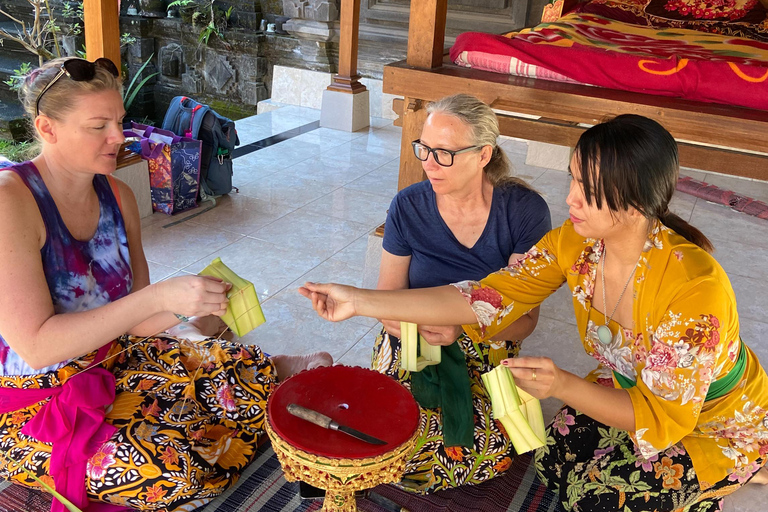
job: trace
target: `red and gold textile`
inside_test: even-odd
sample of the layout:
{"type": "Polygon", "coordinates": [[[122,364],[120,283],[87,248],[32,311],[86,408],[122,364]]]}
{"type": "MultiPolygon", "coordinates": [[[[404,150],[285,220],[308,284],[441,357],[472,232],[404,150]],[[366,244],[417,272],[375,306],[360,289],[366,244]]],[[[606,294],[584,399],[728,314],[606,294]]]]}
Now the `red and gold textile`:
{"type": "Polygon", "coordinates": [[[768,42],[683,29],[660,29],[624,23],[593,14],[571,13],[552,23],[543,23],[533,28],[501,36],[471,32],[460,34],[451,50],[451,59],[458,64],[497,72],[508,73],[560,81],[571,81],[610,88],[762,109],[768,111],[768,42]],[[515,72],[522,67],[522,73],[515,72]]]}

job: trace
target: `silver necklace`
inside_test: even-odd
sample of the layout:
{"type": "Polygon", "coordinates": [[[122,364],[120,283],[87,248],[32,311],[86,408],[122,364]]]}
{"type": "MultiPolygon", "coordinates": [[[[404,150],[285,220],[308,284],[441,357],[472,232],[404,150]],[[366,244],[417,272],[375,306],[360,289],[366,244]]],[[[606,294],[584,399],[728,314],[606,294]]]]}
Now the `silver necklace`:
{"type": "Polygon", "coordinates": [[[601,279],[603,300],[604,318],[605,324],[598,327],[597,330],[597,335],[599,340],[602,344],[607,345],[611,343],[613,335],[608,325],[612,319],[635,272],[637,266],[642,256],[642,252],[635,266],[630,274],[614,307],[609,317],[606,313],[607,306],[606,302],[605,281],[605,268],[606,250],[604,245],[601,266],[601,279]]]}

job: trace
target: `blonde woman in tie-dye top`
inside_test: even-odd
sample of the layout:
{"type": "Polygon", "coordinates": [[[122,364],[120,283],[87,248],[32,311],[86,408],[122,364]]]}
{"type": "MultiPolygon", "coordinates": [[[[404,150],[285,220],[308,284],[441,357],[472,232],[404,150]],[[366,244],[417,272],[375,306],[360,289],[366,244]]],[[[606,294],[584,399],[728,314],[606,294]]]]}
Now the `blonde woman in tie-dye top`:
{"type": "MultiPolygon", "coordinates": [[[[268,357],[257,347],[200,336],[202,342],[173,337],[163,331],[179,325],[179,316],[198,317],[192,322],[211,336],[227,306],[227,283],[197,276],[176,277],[151,285],[141,242],[139,210],[130,188],[109,176],[115,171],[117,154],[123,141],[122,122],[124,111],[118,70],[112,61],[69,58],[50,61],[32,73],[24,83],[23,101],[41,142],[41,154],[29,162],[0,167],[0,439],[0,477],[26,486],[40,486],[21,465],[84,511],[91,500],[101,502],[97,510],[189,510],[201,508],[235,482],[253,456],[265,417],[266,398],[278,380],[310,365],[330,364],[329,355],[268,357]]],[[[64,511],[63,505],[54,499],[52,512],[64,511]]]]}
{"type": "Polygon", "coordinates": [[[754,353],[741,341],[736,301],[728,277],[709,252],[712,246],[705,236],[668,210],[678,176],[677,145],[669,133],[653,120],[627,114],[588,129],[580,139],[570,165],[573,176],[567,202],[571,218],[537,243],[524,259],[481,280],[460,282],[452,286],[402,292],[378,292],[334,285],[307,284],[301,291],[323,317],[336,321],[354,314],[436,324],[460,321],[475,342],[485,342],[565,284],[571,289],[581,343],[599,366],[584,379],[559,368],[548,357],[526,357],[504,360],[519,386],[538,398],[555,397],[566,403],[551,423],[546,445],[535,453],[537,472],[568,510],[597,511],[714,510],[723,498],[759,473],[768,455],[768,378],[754,353]]]}

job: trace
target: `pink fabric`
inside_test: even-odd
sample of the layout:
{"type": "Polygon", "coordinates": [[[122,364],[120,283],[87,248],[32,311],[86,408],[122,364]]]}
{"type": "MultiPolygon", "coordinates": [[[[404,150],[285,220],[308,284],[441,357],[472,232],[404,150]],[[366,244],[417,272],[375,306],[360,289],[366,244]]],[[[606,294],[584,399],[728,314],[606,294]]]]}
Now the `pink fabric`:
{"type": "MultiPolygon", "coordinates": [[[[92,368],[88,372],[72,377],[59,387],[44,389],[22,389],[0,388],[0,413],[8,413],[28,406],[50,397],[50,401],[22,428],[21,433],[52,444],[52,452],[50,460],[50,474],[54,479],[56,490],[79,508],[91,512],[116,512],[130,509],[102,503],[89,503],[85,486],[86,462],[118,429],[104,422],[107,408],[115,399],[116,380],[112,373],[102,368],[92,368]]],[[[50,512],[67,512],[63,504],[54,498],[50,512]]],[[[100,350],[94,362],[101,361],[111,344],[100,350]]]]}

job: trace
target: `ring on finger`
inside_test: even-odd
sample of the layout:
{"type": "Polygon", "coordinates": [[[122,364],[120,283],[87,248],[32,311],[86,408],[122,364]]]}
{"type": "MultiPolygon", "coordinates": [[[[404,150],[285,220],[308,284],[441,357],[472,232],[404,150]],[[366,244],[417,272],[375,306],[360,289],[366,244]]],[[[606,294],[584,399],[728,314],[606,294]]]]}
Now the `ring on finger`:
{"type": "Polygon", "coordinates": [[[536,370],[533,370],[532,373],[532,380],[535,381],[537,379],[536,370]]]}

